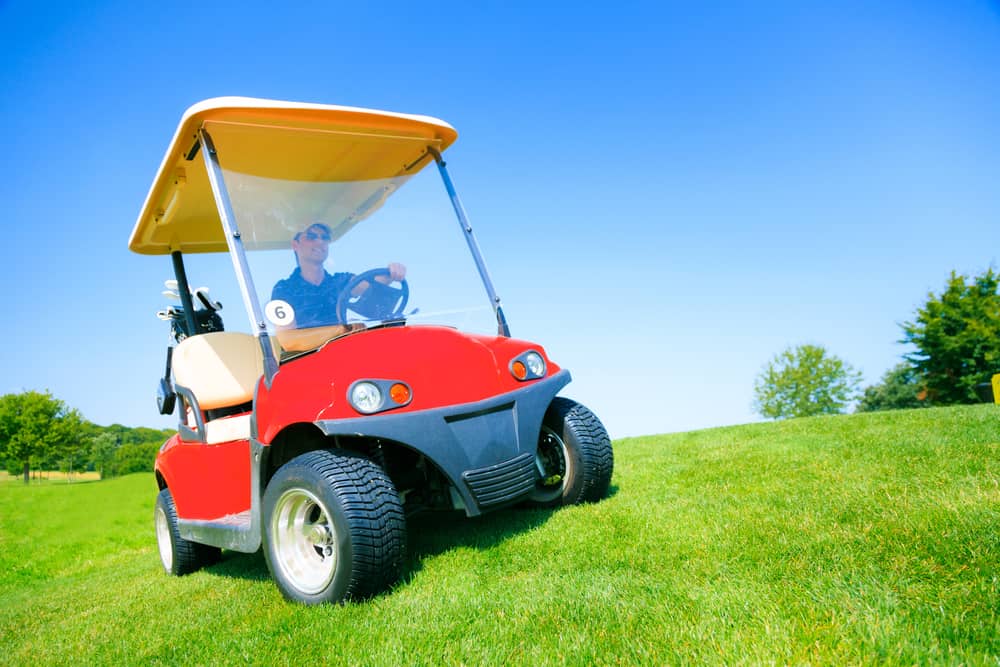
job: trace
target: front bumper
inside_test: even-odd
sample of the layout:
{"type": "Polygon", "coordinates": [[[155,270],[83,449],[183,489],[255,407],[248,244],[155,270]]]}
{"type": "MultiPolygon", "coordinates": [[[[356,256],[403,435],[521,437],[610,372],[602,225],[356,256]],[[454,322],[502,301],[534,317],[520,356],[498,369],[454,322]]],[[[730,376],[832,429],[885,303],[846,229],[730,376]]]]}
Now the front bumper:
{"type": "Polygon", "coordinates": [[[436,464],[461,495],[469,517],[509,504],[527,496],[534,487],[536,477],[535,454],[543,417],[554,396],[571,380],[570,372],[564,369],[551,376],[528,384],[514,391],[480,401],[423,411],[336,420],[322,420],[315,423],[329,436],[363,436],[400,442],[423,454],[436,464]]]}

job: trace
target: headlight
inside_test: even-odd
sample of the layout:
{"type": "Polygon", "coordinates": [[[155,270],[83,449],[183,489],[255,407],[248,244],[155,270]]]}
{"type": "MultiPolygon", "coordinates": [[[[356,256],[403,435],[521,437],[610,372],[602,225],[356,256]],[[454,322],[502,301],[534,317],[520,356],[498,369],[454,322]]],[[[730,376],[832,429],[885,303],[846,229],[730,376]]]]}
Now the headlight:
{"type": "Polygon", "coordinates": [[[377,379],[365,379],[356,381],[348,387],[347,396],[348,400],[354,409],[363,414],[372,414],[402,407],[409,404],[412,399],[412,391],[408,384],[399,380],[377,379]]]}
{"type": "Polygon", "coordinates": [[[546,373],[546,364],[541,354],[535,351],[525,351],[511,360],[509,367],[510,372],[517,380],[522,381],[532,380],[545,377],[546,373]]]}
{"type": "Polygon", "coordinates": [[[541,356],[536,352],[528,352],[524,357],[525,364],[530,375],[538,377],[544,376],[545,372],[545,363],[541,356]]]}
{"type": "Polygon", "coordinates": [[[355,383],[350,392],[350,401],[354,408],[363,413],[370,414],[378,411],[382,404],[383,398],[382,392],[374,383],[365,381],[355,383]]]}

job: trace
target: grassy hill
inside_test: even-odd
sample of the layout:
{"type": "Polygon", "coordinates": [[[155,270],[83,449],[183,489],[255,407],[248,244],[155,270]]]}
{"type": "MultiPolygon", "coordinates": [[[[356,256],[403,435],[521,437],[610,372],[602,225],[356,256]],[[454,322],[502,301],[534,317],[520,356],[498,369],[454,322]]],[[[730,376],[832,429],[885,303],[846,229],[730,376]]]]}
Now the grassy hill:
{"type": "Polygon", "coordinates": [[[394,591],[367,602],[338,607],[306,608],[287,604],[272,585],[261,555],[228,554],[219,565],[185,578],[168,578],[160,570],[151,523],[155,484],[148,473],[95,483],[36,485],[0,482],[0,654],[4,663],[149,664],[267,663],[402,664],[494,664],[847,663],[956,663],[996,665],[1000,656],[1000,407],[976,406],[788,421],[617,441],[613,495],[602,503],[552,512],[512,509],[471,521],[446,514],[420,517],[410,522],[410,572],[394,591]]]}

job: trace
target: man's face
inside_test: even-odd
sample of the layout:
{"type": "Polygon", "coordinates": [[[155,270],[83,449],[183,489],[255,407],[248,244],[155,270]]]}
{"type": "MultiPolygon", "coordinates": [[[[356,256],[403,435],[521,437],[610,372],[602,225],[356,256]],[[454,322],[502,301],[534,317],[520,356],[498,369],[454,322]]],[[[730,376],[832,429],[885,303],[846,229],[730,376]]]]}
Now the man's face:
{"type": "Polygon", "coordinates": [[[328,256],[330,237],[328,231],[319,226],[312,226],[292,240],[292,246],[299,259],[300,264],[304,262],[308,263],[321,264],[325,262],[328,256]]]}

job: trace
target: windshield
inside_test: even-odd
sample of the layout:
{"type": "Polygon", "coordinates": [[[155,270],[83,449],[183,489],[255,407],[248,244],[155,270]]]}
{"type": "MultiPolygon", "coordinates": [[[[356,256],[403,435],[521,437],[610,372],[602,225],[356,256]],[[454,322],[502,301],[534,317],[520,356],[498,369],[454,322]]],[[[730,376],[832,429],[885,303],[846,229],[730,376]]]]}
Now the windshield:
{"type": "MultiPolygon", "coordinates": [[[[226,168],[225,151],[219,147],[219,157],[236,224],[245,249],[253,286],[270,334],[275,335],[286,352],[310,350],[338,336],[389,323],[446,325],[470,332],[496,334],[497,325],[493,310],[433,160],[426,156],[427,167],[415,174],[348,180],[297,180],[254,176],[226,168]]],[[[378,158],[378,142],[369,140],[365,148],[378,158]]],[[[237,328],[233,312],[229,314],[226,328],[237,328]]],[[[343,178],[343,170],[325,168],[335,178],[343,178]]]]}

